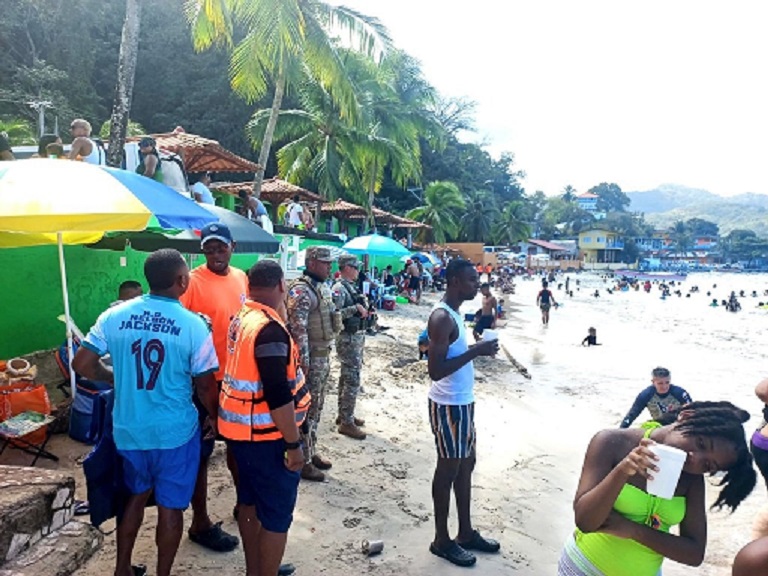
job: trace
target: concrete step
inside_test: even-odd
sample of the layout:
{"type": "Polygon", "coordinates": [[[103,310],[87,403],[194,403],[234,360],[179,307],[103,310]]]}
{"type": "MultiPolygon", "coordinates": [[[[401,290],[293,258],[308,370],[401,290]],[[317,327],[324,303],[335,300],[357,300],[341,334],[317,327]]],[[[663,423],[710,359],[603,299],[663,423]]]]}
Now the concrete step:
{"type": "Polygon", "coordinates": [[[100,531],[88,524],[73,519],[59,529],[52,532],[10,561],[0,566],[0,576],[69,576],[86,563],[96,550],[100,547],[104,537],[100,531]]]}
{"type": "Polygon", "coordinates": [[[73,477],[65,473],[37,468],[10,466],[0,466],[0,564],[10,561],[48,535],[64,526],[72,517],[74,502],[75,481],[73,477]]]}

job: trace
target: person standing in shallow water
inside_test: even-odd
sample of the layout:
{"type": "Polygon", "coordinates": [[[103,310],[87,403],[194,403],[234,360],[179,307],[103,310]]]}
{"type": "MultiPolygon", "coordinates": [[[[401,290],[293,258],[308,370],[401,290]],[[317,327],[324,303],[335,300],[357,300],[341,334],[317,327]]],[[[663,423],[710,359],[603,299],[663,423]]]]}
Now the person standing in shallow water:
{"type": "Polygon", "coordinates": [[[548,282],[544,279],[542,282],[542,288],[537,297],[537,305],[541,309],[542,317],[542,321],[544,325],[548,325],[549,319],[549,312],[552,305],[558,306],[552,293],[548,288],[548,282]]]}
{"type": "Polygon", "coordinates": [[[428,370],[432,383],[429,393],[429,416],[437,450],[437,463],[432,486],[432,495],[435,518],[435,537],[429,548],[431,553],[459,566],[469,567],[477,562],[472,550],[493,553],[500,551],[500,543],[484,538],[472,525],[470,512],[472,473],[476,462],[474,412],[474,380],[473,359],[479,356],[494,356],[499,350],[498,340],[482,341],[469,346],[463,319],[458,310],[462,303],[475,298],[479,285],[479,274],[469,261],[456,259],[450,262],[446,271],[447,286],[445,295],[432,311],[428,323],[429,347],[428,370]],[[452,490],[455,496],[459,520],[459,531],[456,540],[450,538],[448,530],[448,517],[452,490]]]}
{"type": "Polygon", "coordinates": [[[720,491],[712,508],[728,507],[732,512],[750,494],[756,483],[756,476],[744,434],[743,423],[749,419],[749,414],[728,402],[693,402],[645,428],[603,430],[594,436],[588,447],[574,502],[576,528],[566,543],[558,567],[557,576],[658,576],[664,557],[691,566],[699,566],[703,561],[706,545],[706,523],[704,475],[724,471],[720,491]],[[647,493],[647,481],[658,471],[657,458],[649,447],[656,443],[683,450],[687,456],[672,499],[663,499],[647,493]],[[670,528],[679,524],[679,535],[670,533],[670,528]]]}

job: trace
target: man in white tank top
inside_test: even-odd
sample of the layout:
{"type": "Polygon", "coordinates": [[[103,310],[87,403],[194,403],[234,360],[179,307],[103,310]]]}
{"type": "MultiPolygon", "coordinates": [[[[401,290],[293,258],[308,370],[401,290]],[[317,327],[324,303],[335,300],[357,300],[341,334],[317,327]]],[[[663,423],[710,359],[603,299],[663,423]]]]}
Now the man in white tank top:
{"type": "Polygon", "coordinates": [[[70,129],[73,139],[69,159],[74,160],[79,159],[84,162],[97,165],[105,165],[106,162],[104,150],[90,137],[92,129],[90,124],[87,120],[81,119],[74,119],[71,124],[70,129]]]}
{"type": "Polygon", "coordinates": [[[467,339],[467,331],[459,311],[461,304],[465,301],[474,299],[479,289],[479,276],[473,264],[466,260],[454,259],[448,265],[446,271],[447,289],[442,301],[435,306],[428,321],[429,346],[428,369],[432,384],[429,393],[429,417],[435,440],[438,456],[432,487],[432,494],[435,518],[435,539],[430,545],[430,552],[460,566],[473,566],[477,559],[470,550],[495,553],[500,550],[499,542],[482,537],[472,526],[470,511],[471,505],[471,480],[476,458],[474,416],[474,378],[473,359],[479,356],[494,356],[500,348],[497,340],[482,340],[470,346],[467,339]],[[455,494],[459,520],[459,531],[456,539],[451,539],[448,532],[448,517],[452,490],[455,494]]]}

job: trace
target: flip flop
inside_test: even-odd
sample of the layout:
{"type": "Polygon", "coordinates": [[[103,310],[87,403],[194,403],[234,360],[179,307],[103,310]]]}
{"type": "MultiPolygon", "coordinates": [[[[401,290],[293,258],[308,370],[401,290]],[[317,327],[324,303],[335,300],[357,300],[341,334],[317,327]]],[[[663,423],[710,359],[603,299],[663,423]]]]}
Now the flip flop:
{"type": "Polygon", "coordinates": [[[290,576],[295,573],[296,569],[293,564],[287,563],[289,564],[281,564],[278,570],[278,576],[290,576]]]}
{"type": "Polygon", "coordinates": [[[497,553],[500,549],[500,543],[494,540],[484,538],[477,530],[473,530],[472,539],[467,542],[457,542],[457,544],[466,550],[471,550],[489,553],[497,553]]]}
{"type": "Polygon", "coordinates": [[[88,515],[90,511],[89,508],[89,503],[86,501],[76,500],[74,506],[74,515],[77,516],[88,515]]]}
{"type": "Polygon", "coordinates": [[[208,530],[198,533],[194,533],[188,532],[189,539],[194,542],[211,550],[219,552],[228,552],[233,550],[239,545],[239,540],[236,536],[226,533],[221,527],[222,521],[212,525],[208,530]]]}
{"type": "Polygon", "coordinates": [[[453,540],[449,545],[444,548],[439,548],[433,543],[431,543],[429,549],[432,554],[445,559],[457,566],[464,567],[468,567],[473,566],[476,562],[476,557],[470,552],[464,549],[453,540]]]}
{"type": "Polygon", "coordinates": [[[147,572],[147,568],[146,565],[142,564],[137,564],[139,565],[133,565],[131,566],[132,570],[134,576],[146,576],[147,572]]]}

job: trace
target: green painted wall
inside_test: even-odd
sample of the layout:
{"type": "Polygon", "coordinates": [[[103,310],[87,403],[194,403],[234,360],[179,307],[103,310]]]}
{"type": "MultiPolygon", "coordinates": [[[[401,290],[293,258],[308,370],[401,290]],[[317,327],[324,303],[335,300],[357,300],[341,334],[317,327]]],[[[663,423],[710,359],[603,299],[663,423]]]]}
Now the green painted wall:
{"type": "MultiPolygon", "coordinates": [[[[5,278],[2,284],[2,310],[0,314],[0,358],[8,359],[15,356],[58,346],[65,338],[64,324],[56,319],[64,312],[57,250],[55,246],[0,249],[0,270],[5,270],[5,278]]],[[[65,246],[65,255],[72,316],[81,330],[87,331],[101,312],[117,299],[118,285],[125,280],[134,279],[144,283],[143,264],[147,254],[128,249],[124,252],[94,250],[79,246],[65,246]],[[126,267],[121,266],[121,257],[125,258],[126,267]]]]}

